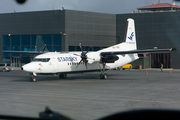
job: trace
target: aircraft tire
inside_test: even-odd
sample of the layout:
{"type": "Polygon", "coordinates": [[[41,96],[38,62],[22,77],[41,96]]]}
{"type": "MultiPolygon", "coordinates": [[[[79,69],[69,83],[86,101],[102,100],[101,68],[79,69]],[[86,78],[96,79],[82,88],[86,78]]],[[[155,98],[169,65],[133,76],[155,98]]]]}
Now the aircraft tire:
{"type": "Polygon", "coordinates": [[[61,74],[60,73],[59,78],[67,78],[67,74],[61,74]]]}
{"type": "Polygon", "coordinates": [[[31,80],[34,82],[36,82],[36,79],[34,78],[31,80]]]}
{"type": "Polygon", "coordinates": [[[3,69],[2,71],[5,72],[7,70],[3,69]]]}
{"type": "Polygon", "coordinates": [[[108,75],[106,73],[103,75],[103,79],[108,79],[108,75]]]}
{"type": "Polygon", "coordinates": [[[100,74],[100,79],[103,79],[103,74],[100,74]]]}
{"type": "Polygon", "coordinates": [[[105,72],[104,74],[100,74],[100,79],[108,79],[108,76],[105,72]]]}
{"type": "Polygon", "coordinates": [[[36,79],[32,77],[30,78],[30,82],[36,82],[36,79]]]}
{"type": "Polygon", "coordinates": [[[63,78],[67,78],[67,74],[63,74],[63,78]]]}

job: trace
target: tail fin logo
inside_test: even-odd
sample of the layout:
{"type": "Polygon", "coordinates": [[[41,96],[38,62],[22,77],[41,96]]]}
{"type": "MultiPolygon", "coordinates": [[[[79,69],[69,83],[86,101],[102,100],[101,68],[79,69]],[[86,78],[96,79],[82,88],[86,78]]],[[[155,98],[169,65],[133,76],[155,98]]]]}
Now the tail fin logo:
{"type": "Polygon", "coordinates": [[[134,32],[132,32],[130,37],[127,37],[131,40],[132,40],[134,35],[134,32]]]}

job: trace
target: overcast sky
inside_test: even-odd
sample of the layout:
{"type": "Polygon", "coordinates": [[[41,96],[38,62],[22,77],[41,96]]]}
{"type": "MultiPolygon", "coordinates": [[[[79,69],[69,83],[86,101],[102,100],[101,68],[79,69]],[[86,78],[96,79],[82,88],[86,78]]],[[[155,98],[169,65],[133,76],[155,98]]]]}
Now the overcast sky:
{"type": "MultiPolygon", "coordinates": [[[[74,10],[87,11],[93,12],[108,13],[114,14],[131,13],[132,13],[132,11],[138,12],[136,8],[144,6],[150,5],[153,3],[158,3],[158,0],[27,0],[24,4],[20,5],[14,0],[0,0],[0,13],[10,13],[14,12],[14,9],[17,12],[37,11],[51,10],[55,9],[54,10],[62,9],[60,8],[64,7],[64,9],[74,10]]],[[[160,0],[161,3],[171,3],[174,1],[172,0],[160,0]]],[[[175,4],[180,6],[180,2],[175,2],[177,3],[175,4]]]]}

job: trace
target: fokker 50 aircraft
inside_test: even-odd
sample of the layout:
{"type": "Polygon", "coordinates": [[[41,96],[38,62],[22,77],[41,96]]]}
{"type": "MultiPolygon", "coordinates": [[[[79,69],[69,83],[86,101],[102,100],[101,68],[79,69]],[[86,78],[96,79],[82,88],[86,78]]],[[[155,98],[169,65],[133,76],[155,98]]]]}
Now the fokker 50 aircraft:
{"type": "MultiPolygon", "coordinates": [[[[65,53],[59,52],[50,52],[42,53],[42,54],[38,52],[20,52],[20,51],[15,53],[34,54],[40,54],[35,57],[33,61],[23,66],[22,65],[22,70],[29,72],[33,76],[29,79],[32,81],[36,81],[35,76],[39,75],[47,75],[52,74],[52,75],[56,74],[61,78],[66,78],[68,74],[73,73],[77,73],[90,72],[99,71],[101,72],[100,77],[102,79],[106,79],[109,77],[108,76],[105,72],[105,70],[113,69],[124,65],[138,59],[138,53],[159,52],[176,50],[174,49],[157,49],[141,50],[137,50],[136,40],[135,27],[134,20],[130,18],[126,20],[128,21],[127,31],[126,38],[125,42],[94,52],[89,52],[90,46],[87,51],[83,51],[81,43],[79,45],[81,49],[81,52],[69,52],[65,53]]],[[[10,51],[8,52],[12,52],[14,51],[10,51]]],[[[9,51],[4,51],[7,52],[9,51]]]]}

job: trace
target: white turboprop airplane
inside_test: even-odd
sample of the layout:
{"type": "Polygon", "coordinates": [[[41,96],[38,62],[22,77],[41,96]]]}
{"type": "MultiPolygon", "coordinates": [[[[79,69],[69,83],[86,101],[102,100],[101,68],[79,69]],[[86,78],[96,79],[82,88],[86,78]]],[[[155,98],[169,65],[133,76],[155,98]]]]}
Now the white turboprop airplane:
{"type": "MultiPolygon", "coordinates": [[[[137,50],[136,40],[135,27],[134,20],[130,18],[126,20],[128,21],[126,40],[125,41],[125,42],[94,52],[88,52],[90,48],[86,51],[82,50],[81,42],[79,45],[82,51],[83,52],[65,52],[67,53],[59,52],[49,52],[41,54],[42,53],[36,52],[29,52],[21,51],[15,53],[34,54],[40,54],[35,57],[33,61],[23,66],[22,65],[22,70],[29,72],[33,76],[29,79],[32,81],[36,81],[37,80],[33,77],[35,76],[40,75],[48,75],[52,74],[52,75],[56,74],[61,78],[66,78],[68,74],[73,73],[77,73],[90,72],[99,71],[101,72],[100,77],[102,79],[106,79],[109,77],[108,76],[105,72],[105,70],[114,69],[116,68],[124,65],[138,59],[139,58],[137,54],[138,53],[158,52],[171,51],[176,49],[155,49],[137,50]]],[[[12,53],[14,51],[9,51],[10,52],[12,53]]],[[[8,52],[8,51],[4,51],[4,52],[8,52]]]]}

